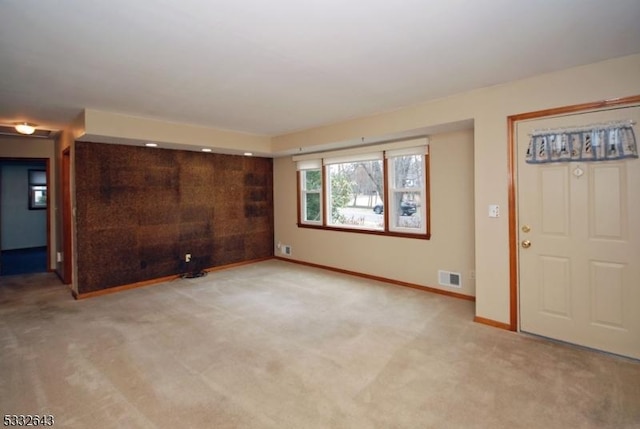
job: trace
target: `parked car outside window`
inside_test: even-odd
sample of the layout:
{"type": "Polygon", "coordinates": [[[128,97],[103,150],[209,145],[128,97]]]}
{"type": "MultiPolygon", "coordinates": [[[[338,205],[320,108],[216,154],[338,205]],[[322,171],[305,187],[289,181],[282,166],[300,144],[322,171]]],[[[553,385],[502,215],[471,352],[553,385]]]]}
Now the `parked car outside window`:
{"type": "MultiPolygon", "coordinates": [[[[417,209],[416,203],[412,201],[401,201],[400,206],[402,216],[410,216],[416,213],[417,209]]],[[[376,204],[373,208],[374,213],[378,214],[382,214],[384,211],[384,204],[376,204]]]]}

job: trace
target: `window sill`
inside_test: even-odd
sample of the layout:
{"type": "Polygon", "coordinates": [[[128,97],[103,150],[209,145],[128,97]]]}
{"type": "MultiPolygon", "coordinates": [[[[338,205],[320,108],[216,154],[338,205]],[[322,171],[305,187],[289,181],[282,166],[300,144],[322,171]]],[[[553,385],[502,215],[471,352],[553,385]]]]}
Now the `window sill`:
{"type": "Polygon", "coordinates": [[[349,228],[333,227],[300,223],[296,223],[299,228],[303,228],[321,230],[341,232],[355,233],[373,235],[405,238],[426,240],[430,240],[430,234],[419,234],[390,231],[380,231],[363,229],[349,228]]]}

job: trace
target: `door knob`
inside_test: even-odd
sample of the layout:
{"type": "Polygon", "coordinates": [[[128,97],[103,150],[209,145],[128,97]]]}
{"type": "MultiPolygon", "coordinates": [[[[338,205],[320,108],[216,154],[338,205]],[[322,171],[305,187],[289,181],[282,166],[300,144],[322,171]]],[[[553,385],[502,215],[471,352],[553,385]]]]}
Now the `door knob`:
{"type": "Polygon", "coordinates": [[[531,247],[532,242],[528,240],[524,240],[523,242],[522,240],[521,246],[526,249],[530,247],[531,247]]]}

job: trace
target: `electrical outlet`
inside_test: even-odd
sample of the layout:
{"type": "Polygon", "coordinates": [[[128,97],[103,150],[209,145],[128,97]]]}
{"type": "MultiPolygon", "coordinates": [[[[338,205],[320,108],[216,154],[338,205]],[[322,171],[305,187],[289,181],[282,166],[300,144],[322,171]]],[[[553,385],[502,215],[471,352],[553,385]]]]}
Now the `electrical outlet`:
{"type": "Polygon", "coordinates": [[[187,262],[187,263],[191,261],[191,254],[189,253],[185,255],[185,262],[187,262]]]}
{"type": "Polygon", "coordinates": [[[475,270],[471,270],[469,273],[469,278],[471,279],[475,279],[476,275],[476,274],[475,270]]]}

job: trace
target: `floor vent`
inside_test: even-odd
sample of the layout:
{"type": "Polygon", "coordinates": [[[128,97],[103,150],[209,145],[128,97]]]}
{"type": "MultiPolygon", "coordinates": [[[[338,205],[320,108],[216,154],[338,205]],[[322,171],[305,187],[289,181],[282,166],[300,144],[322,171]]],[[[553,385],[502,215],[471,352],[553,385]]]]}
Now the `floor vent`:
{"type": "Polygon", "coordinates": [[[452,272],[441,270],[438,271],[439,284],[441,285],[458,288],[462,288],[461,281],[461,274],[459,273],[452,272]]]}

